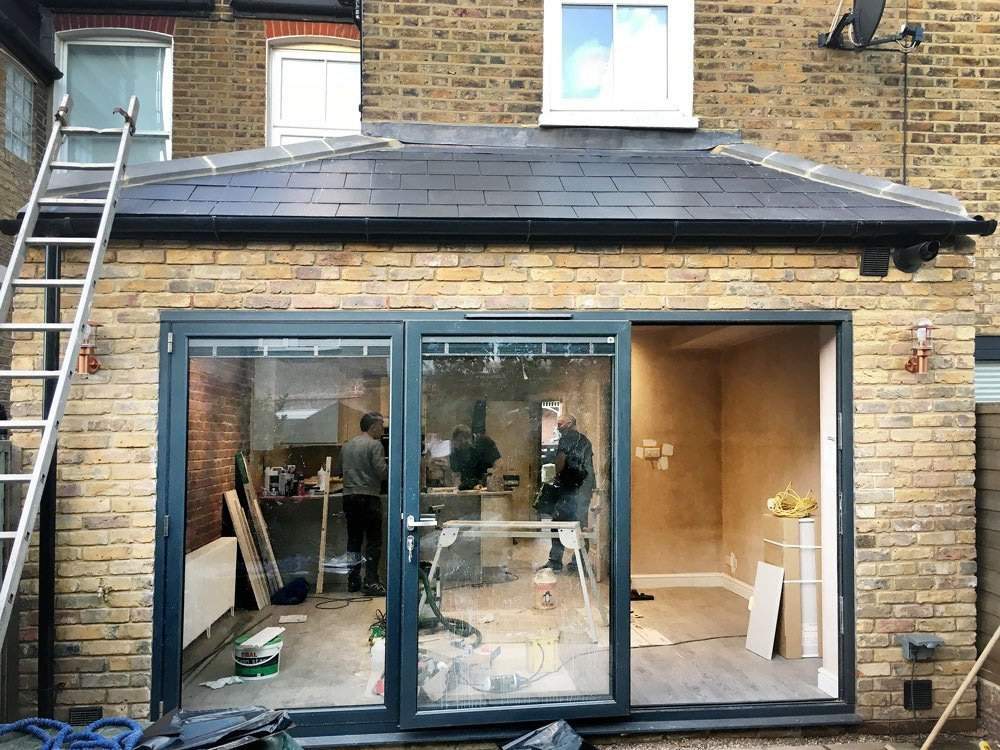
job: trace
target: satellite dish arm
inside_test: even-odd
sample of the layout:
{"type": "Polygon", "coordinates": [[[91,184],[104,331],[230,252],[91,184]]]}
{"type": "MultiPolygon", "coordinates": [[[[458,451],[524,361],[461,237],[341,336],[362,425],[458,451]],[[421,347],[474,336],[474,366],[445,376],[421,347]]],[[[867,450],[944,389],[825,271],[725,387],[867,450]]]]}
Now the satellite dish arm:
{"type": "Polygon", "coordinates": [[[844,37],[844,30],[853,22],[854,18],[853,12],[848,12],[842,16],[829,33],[820,34],[818,40],[818,46],[836,49],[847,50],[854,49],[854,44],[849,45],[844,37]]]}

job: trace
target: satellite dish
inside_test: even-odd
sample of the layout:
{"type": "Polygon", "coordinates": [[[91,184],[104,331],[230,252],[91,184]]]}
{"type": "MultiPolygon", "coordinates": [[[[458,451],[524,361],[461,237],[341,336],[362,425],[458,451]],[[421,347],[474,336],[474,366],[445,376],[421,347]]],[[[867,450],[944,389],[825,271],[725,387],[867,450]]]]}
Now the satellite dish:
{"type": "Polygon", "coordinates": [[[862,47],[868,46],[874,38],[875,34],[883,15],[886,0],[854,0],[852,26],[852,39],[855,45],[862,47]]]}
{"type": "MultiPolygon", "coordinates": [[[[899,44],[903,52],[908,52],[921,44],[923,37],[923,30],[921,26],[905,24],[899,33],[891,36],[875,38],[875,34],[881,21],[885,6],[885,0],[853,0],[853,9],[834,21],[828,33],[819,35],[819,46],[836,49],[860,51],[868,48],[895,42],[899,44]]],[[[844,6],[842,0],[836,14],[844,6]]]]}

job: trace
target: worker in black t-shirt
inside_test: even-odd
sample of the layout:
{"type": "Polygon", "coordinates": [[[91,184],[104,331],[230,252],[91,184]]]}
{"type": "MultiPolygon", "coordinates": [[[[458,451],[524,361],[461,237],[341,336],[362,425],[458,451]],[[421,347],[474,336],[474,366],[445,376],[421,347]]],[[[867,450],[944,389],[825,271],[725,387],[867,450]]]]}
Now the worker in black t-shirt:
{"type": "MultiPolygon", "coordinates": [[[[560,437],[556,452],[556,484],[559,491],[553,514],[553,521],[579,521],[584,528],[588,525],[590,504],[595,485],[592,444],[588,438],[577,429],[577,420],[573,415],[560,415],[557,423],[560,437]]],[[[556,571],[562,570],[564,546],[556,535],[552,541],[548,562],[543,566],[556,571]]],[[[568,563],[568,573],[575,573],[577,568],[575,558],[568,563]]]]}
{"type": "Polygon", "coordinates": [[[500,478],[502,469],[502,460],[501,455],[494,441],[485,434],[474,434],[468,425],[458,424],[453,431],[451,444],[450,467],[457,476],[459,490],[473,489],[478,486],[487,487],[488,474],[491,469],[495,483],[500,478]]]}

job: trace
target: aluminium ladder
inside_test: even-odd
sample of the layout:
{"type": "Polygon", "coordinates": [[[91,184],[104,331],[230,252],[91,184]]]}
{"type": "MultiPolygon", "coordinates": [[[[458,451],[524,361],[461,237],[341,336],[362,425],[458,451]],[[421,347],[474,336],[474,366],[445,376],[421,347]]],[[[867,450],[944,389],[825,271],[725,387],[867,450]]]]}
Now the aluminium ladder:
{"type": "Polygon", "coordinates": [[[81,344],[85,336],[95,291],[115,214],[139,109],[138,98],[131,97],[127,112],[119,108],[113,111],[125,118],[122,127],[100,129],[67,126],[71,104],[70,97],[65,96],[55,114],[53,126],[0,290],[0,331],[52,334],[67,333],[68,338],[58,370],[0,370],[0,378],[10,381],[24,379],[56,382],[48,413],[39,419],[0,419],[0,429],[42,432],[30,473],[0,474],[0,482],[27,486],[16,531],[0,530],[0,545],[11,543],[8,563],[4,569],[0,597],[0,642],[5,638],[47,477],[54,467],[50,467],[81,344]],[[15,292],[23,288],[80,290],[72,323],[8,323],[15,292]],[[71,248],[92,248],[84,278],[21,278],[20,275],[29,247],[52,246],[71,248]],[[40,210],[43,206],[100,206],[102,210],[96,237],[35,236],[35,229],[40,210]],[[111,172],[107,194],[100,198],[45,197],[52,172],[56,170],[102,170],[111,172]],[[104,163],[58,161],[57,156],[67,135],[120,135],[115,161],[104,163]]]}

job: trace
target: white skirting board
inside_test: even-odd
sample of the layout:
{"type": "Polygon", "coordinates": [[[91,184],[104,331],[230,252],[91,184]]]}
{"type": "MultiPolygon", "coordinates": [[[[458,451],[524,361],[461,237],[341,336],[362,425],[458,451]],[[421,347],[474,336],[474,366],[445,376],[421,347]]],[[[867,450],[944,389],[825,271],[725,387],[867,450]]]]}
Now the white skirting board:
{"type": "Polygon", "coordinates": [[[207,632],[218,618],[235,607],[237,541],[236,537],[221,537],[185,555],[184,619],[183,624],[182,647],[186,647],[202,633],[207,632]]]}
{"type": "Polygon", "coordinates": [[[653,574],[635,574],[631,576],[632,587],[641,591],[645,589],[680,587],[701,588],[721,587],[744,598],[749,600],[753,592],[753,587],[727,574],[718,572],[705,572],[701,573],[653,574]]]}

